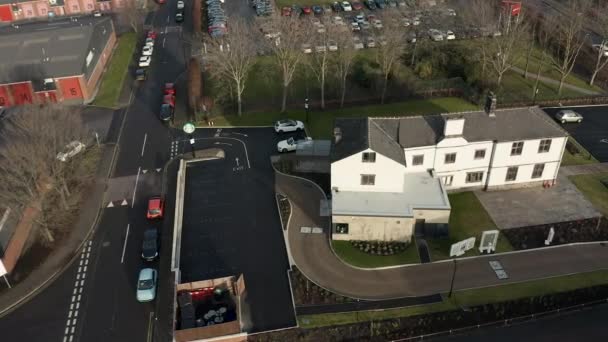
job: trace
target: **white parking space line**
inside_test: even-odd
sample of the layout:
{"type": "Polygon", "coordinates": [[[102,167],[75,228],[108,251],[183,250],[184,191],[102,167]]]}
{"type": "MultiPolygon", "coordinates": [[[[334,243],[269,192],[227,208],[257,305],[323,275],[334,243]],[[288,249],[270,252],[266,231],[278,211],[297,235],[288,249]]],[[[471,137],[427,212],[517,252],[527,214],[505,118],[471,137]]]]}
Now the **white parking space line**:
{"type": "Polygon", "coordinates": [[[141,152],[141,156],[143,157],[145,150],[146,143],[147,137],[147,133],[145,133],[142,146],[141,152]]]}
{"type": "Polygon", "coordinates": [[[130,228],[130,224],[128,224],[127,227],[125,238],[122,251],[121,260],[121,264],[124,263],[124,257],[126,249],[129,233],[130,228]]]}
{"type": "Polygon", "coordinates": [[[131,207],[133,208],[134,206],[135,201],[136,197],[136,192],[139,178],[141,171],[141,167],[138,167],[138,170],[135,182],[135,185],[133,190],[132,203],[131,207]]]}
{"type": "Polygon", "coordinates": [[[166,37],[163,37],[162,45],[163,49],[165,47],[166,37]]]}

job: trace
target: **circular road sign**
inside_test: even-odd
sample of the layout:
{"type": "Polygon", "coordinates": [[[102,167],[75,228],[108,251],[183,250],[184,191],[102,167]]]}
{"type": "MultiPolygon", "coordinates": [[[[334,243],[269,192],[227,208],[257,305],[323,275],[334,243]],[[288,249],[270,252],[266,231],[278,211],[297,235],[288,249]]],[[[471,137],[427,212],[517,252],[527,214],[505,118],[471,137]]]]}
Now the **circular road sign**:
{"type": "Polygon", "coordinates": [[[187,134],[191,134],[195,131],[195,127],[194,124],[187,122],[189,123],[184,124],[183,129],[183,131],[187,134]]]}

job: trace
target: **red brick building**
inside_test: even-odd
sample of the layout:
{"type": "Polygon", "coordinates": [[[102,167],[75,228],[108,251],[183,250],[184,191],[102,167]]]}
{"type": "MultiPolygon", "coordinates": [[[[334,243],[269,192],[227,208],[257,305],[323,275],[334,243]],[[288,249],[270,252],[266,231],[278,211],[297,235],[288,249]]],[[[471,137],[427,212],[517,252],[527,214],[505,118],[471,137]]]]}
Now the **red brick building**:
{"type": "Polygon", "coordinates": [[[34,22],[0,28],[0,47],[3,52],[0,56],[0,106],[10,106],[40,101],[86,103],[92,101],[102,73],[116,43],[115,31],[110,17],[82,17],[75,19],[68,18],[46,22],[34,22]]]}
{"type": "Polygon", "coordinates": [[[123,6],[128,1],[135,1],[133,0],[0,0],[0,22],[10,22],[27,19],[44,18],[68,15],[85,14],[95,11],[108,12],[115,11],[123,6]]]}

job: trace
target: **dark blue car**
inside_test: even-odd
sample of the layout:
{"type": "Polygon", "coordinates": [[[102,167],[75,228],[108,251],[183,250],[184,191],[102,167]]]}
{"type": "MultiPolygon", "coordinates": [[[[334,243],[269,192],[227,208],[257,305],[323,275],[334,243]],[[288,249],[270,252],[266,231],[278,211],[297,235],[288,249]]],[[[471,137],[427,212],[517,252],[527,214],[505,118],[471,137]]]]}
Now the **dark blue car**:
{"type": "Polygon", "coordinates": [[[322,15],[324,11],[322,7],[318,5],[313,5],[311,9],[315,15],[322,15]]]}

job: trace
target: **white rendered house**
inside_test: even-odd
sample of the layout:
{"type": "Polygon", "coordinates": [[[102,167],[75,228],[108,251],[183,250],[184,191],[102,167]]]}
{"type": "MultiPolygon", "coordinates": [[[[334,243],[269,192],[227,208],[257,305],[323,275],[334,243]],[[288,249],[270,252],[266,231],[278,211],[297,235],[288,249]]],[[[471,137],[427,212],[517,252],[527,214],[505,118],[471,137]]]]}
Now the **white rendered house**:
{"type": "Polygon", "coordinates": [[[567,133],[538,107],[532,107],[494,110],[493,102],[483,111],[409,117],[383,118],[356,118],[336,119],[332,147],[331,175],[333,239],[352,240],[410,240],[417,223],[447,233],[450,207],[446,192],[481,188],[487,190],[529,186],[552,185],[555,181],[567,140],[567,133]]]}

